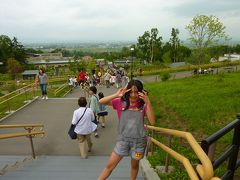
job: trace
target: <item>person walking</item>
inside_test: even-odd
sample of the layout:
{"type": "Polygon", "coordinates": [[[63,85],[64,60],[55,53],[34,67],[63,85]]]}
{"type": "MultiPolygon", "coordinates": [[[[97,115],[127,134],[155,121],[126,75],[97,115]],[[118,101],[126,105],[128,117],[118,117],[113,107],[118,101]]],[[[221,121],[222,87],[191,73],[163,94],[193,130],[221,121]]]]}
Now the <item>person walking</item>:
{"type": "Polygon", "coordinates": [[[111,95],[105,97],[99,100],[99,103],[112,106],[117,112],[119,120],[118,129],[117,141],[113,151],[111,154],[107,164],[99,176],[97,180],[104,180],[108,178],[111,173],[121,160],[125,156],[131,156],[131,172],[130,179],[135,180],[137,176],[139,168],[139,160],[143,158],[147,142],[147,137],[146,130],[144,127],[144,115],[146,114],[151,125],[154,125],[155,119],[151,103],[148,97],[148,93],[143,88],[143,84],[138,80],[131,80],[125,88],[121,88],[115,93],[111,95]]]}
{"type": "MultiPolygon", "coordinates": [[[[109,115],[108,114],[106,105],[102,104],[99,104],[99,111],[97,115],[98,116],[98,120],[99,124],[101,121],[101,127],[104,128],[105,128],[105,116],[109,115]]],[[[99,100],[103,98],[104,96],[105,95],[101,92],[99,92],[98,95],[99,100]]]]}
{"type": "Polygon", "coordinates": [[[111,73],[110,75],[109,71],[105,71],[107,72],[104,74],[104,80],[107,88],[110,88],[110,83],[111,73]]]}
{"type": "Polygon", "coordinates": [[[69,74],[68,77],[67,82],[69,87],[69,91],[72,92],[74,87],[74,84],[73,79],[69,74]]]}
{"type": "MultiPolygon", "coordinates": [[[[98,123],[97,118],[97,114],[99,111],[99,104],[97,96],[96,97],[97,92],[97,88],[95,86],[91,86],[89,89],[89,93],[91,97],[90,98],[89,106],[93,112],[94,114],[95,119],[94,120],[93,122],[97,125],[98,123]]],[[[97,128],[94,132],[94,135],[97,139],[99,136],[97,130],[97,128]]]]}
{"type": "Polygon", "coordinates": [[[41,90],[42,98],[43,99],[48,99],[47,92],[47,82],[48,78],[46,73],[45,72],[43,68],[40,68],[39,71],[40,72],[36,75],[35,82],[37,86],[39,84],[41,90]]]}
{"type": "Polygon", "coordinates": [[[95,117],[94,116],[93,111],[89,108],[85,107],[87,106],[87,101],[85,97],[81,97],[78,99],[78,103],[79,107],[78,109],[74,111],[72,120],[72,124],[77,124],[75,130],[74,130],[77,134],[77,139],[79,144],[80,152],[81,157],[85,159],[88,157],[88,152],[92,152],[91,151],[93,144],[91,140],[91,133],[96,130],[97,126],[97,125],[93,123],[95,117]],[[85,148],[86,143],[87,141],[88,147],[88,151],[86,151],[86,146],[85,148]]]}

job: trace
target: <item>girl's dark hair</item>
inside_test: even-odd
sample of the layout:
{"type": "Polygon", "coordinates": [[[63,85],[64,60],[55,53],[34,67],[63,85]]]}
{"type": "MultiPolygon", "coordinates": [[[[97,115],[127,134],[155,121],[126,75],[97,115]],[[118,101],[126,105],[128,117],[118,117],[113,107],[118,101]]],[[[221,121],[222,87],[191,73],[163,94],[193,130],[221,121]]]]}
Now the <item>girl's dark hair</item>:
{"type": "Polygon", "coordinates": [[[101,92],[98,93],[99,99],[100,99],[104,97],[104,94],[101,92]]]}
{"type": "Polygon", "coordinates": [[[42,67],[38,70],[40,71],[41,69],[42,73],[45,73],[45,69],[42,67]]]}
{"type": "Polygon", "coordinates": [[[95,86],[92,86],[88,89],[91,91],[95,94],[97,93],[97,88],[95,86]]]}
{"type": "MultiPolygon", "coordinates": [[[[131,89],[133,87],[131,86],[136,86],[138,91],[138,92],[142,92],[143,90],[143,85],[141,81],[137,80],[132,80],[128,83],[127,88],[127,89],[131,89]]],[[[130,96],[130,91],[129,91],[123,95],[121,99],[126,102],[126,107],[123,109],[126,110],[129,108],[130,104],[129,98],[130,96]]],[[[142,109],[145,103],[144,102],[141,98],[140,100],[139,107],[137,108],[142,109]]]]}
{"type": "Polygon", "coordinates": [[[86,107],[87,103],[87,101],[85,97],[80,97],[78,100],[78,105],[81,107],[86,107]]]}

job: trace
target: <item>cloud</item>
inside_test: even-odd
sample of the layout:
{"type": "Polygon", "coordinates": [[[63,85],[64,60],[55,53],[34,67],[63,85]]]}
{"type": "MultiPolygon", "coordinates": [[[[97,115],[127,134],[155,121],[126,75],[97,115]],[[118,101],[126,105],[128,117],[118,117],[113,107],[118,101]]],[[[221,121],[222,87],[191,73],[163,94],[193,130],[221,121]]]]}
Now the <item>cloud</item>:
{"type": "Polygon", "coordinates": [[[39,1],[25,0],[2,0],[0,6],[0,34],[15,36],[22,41],[63,41],[94,40],[98,41],[107,40],[135,40],[146,31],[154,27],[159,28],[159,33],[165,40],[169,39],[172,27],[180,29],[180,35],[184,40],[188,36],[185,27],[196,14],[215,15],[226,25],[231,36],[237,37],[239,27],[238,23],[240,19],[240,14],[239,9],[240,1],[236,0],[227,0],[229,1],[217,0],[208,1],[206,0],[197,1],[189,0],[173,0],[169,1],[161,0],[123,0],[119,1],[109,0],[72,0],[68,1],[64,0],[43,0],[39,1]]]}

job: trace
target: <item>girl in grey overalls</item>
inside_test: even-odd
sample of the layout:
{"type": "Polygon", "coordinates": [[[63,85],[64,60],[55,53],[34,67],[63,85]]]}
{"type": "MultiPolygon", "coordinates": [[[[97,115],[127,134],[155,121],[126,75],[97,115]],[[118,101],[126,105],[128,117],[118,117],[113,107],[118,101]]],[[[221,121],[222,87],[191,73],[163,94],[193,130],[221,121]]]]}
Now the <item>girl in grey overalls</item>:
{"type": "Polygon", "coordinates": [[[102,98],[99,102],[102,104],[106,104],[112,106],[117,110],[119,119],[117,140],[116,144],[112,153],[110,157],[107,165],[99,176],[98,180],[104,180],[110,175],[112,171],[117,165],[124,156],[131,156],[131,175],[130,179],[132,180],[136,179],[138,173],[139,165],[139,160],[143,158],[146,145],[146,132],[144,128],[144,114],[146,114],[151,125],[155,123],[154,113],[153,112],[152,107],[146,92],[143,88],[142,83],[138,80],[131,80],[128,84],[126,88],[122,88],[118,90],[115,94],[102,98]]]}

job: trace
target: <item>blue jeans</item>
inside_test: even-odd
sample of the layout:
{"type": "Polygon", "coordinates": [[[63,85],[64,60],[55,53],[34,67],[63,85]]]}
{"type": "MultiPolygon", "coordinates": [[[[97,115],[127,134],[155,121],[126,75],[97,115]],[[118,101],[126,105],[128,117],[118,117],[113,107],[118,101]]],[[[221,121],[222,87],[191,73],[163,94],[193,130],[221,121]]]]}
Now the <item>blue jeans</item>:
{"type": "Polygon", "coordinates": [[[40,84],[40,87],[42,95],[47,95],[47,84],[40,84]]]}

